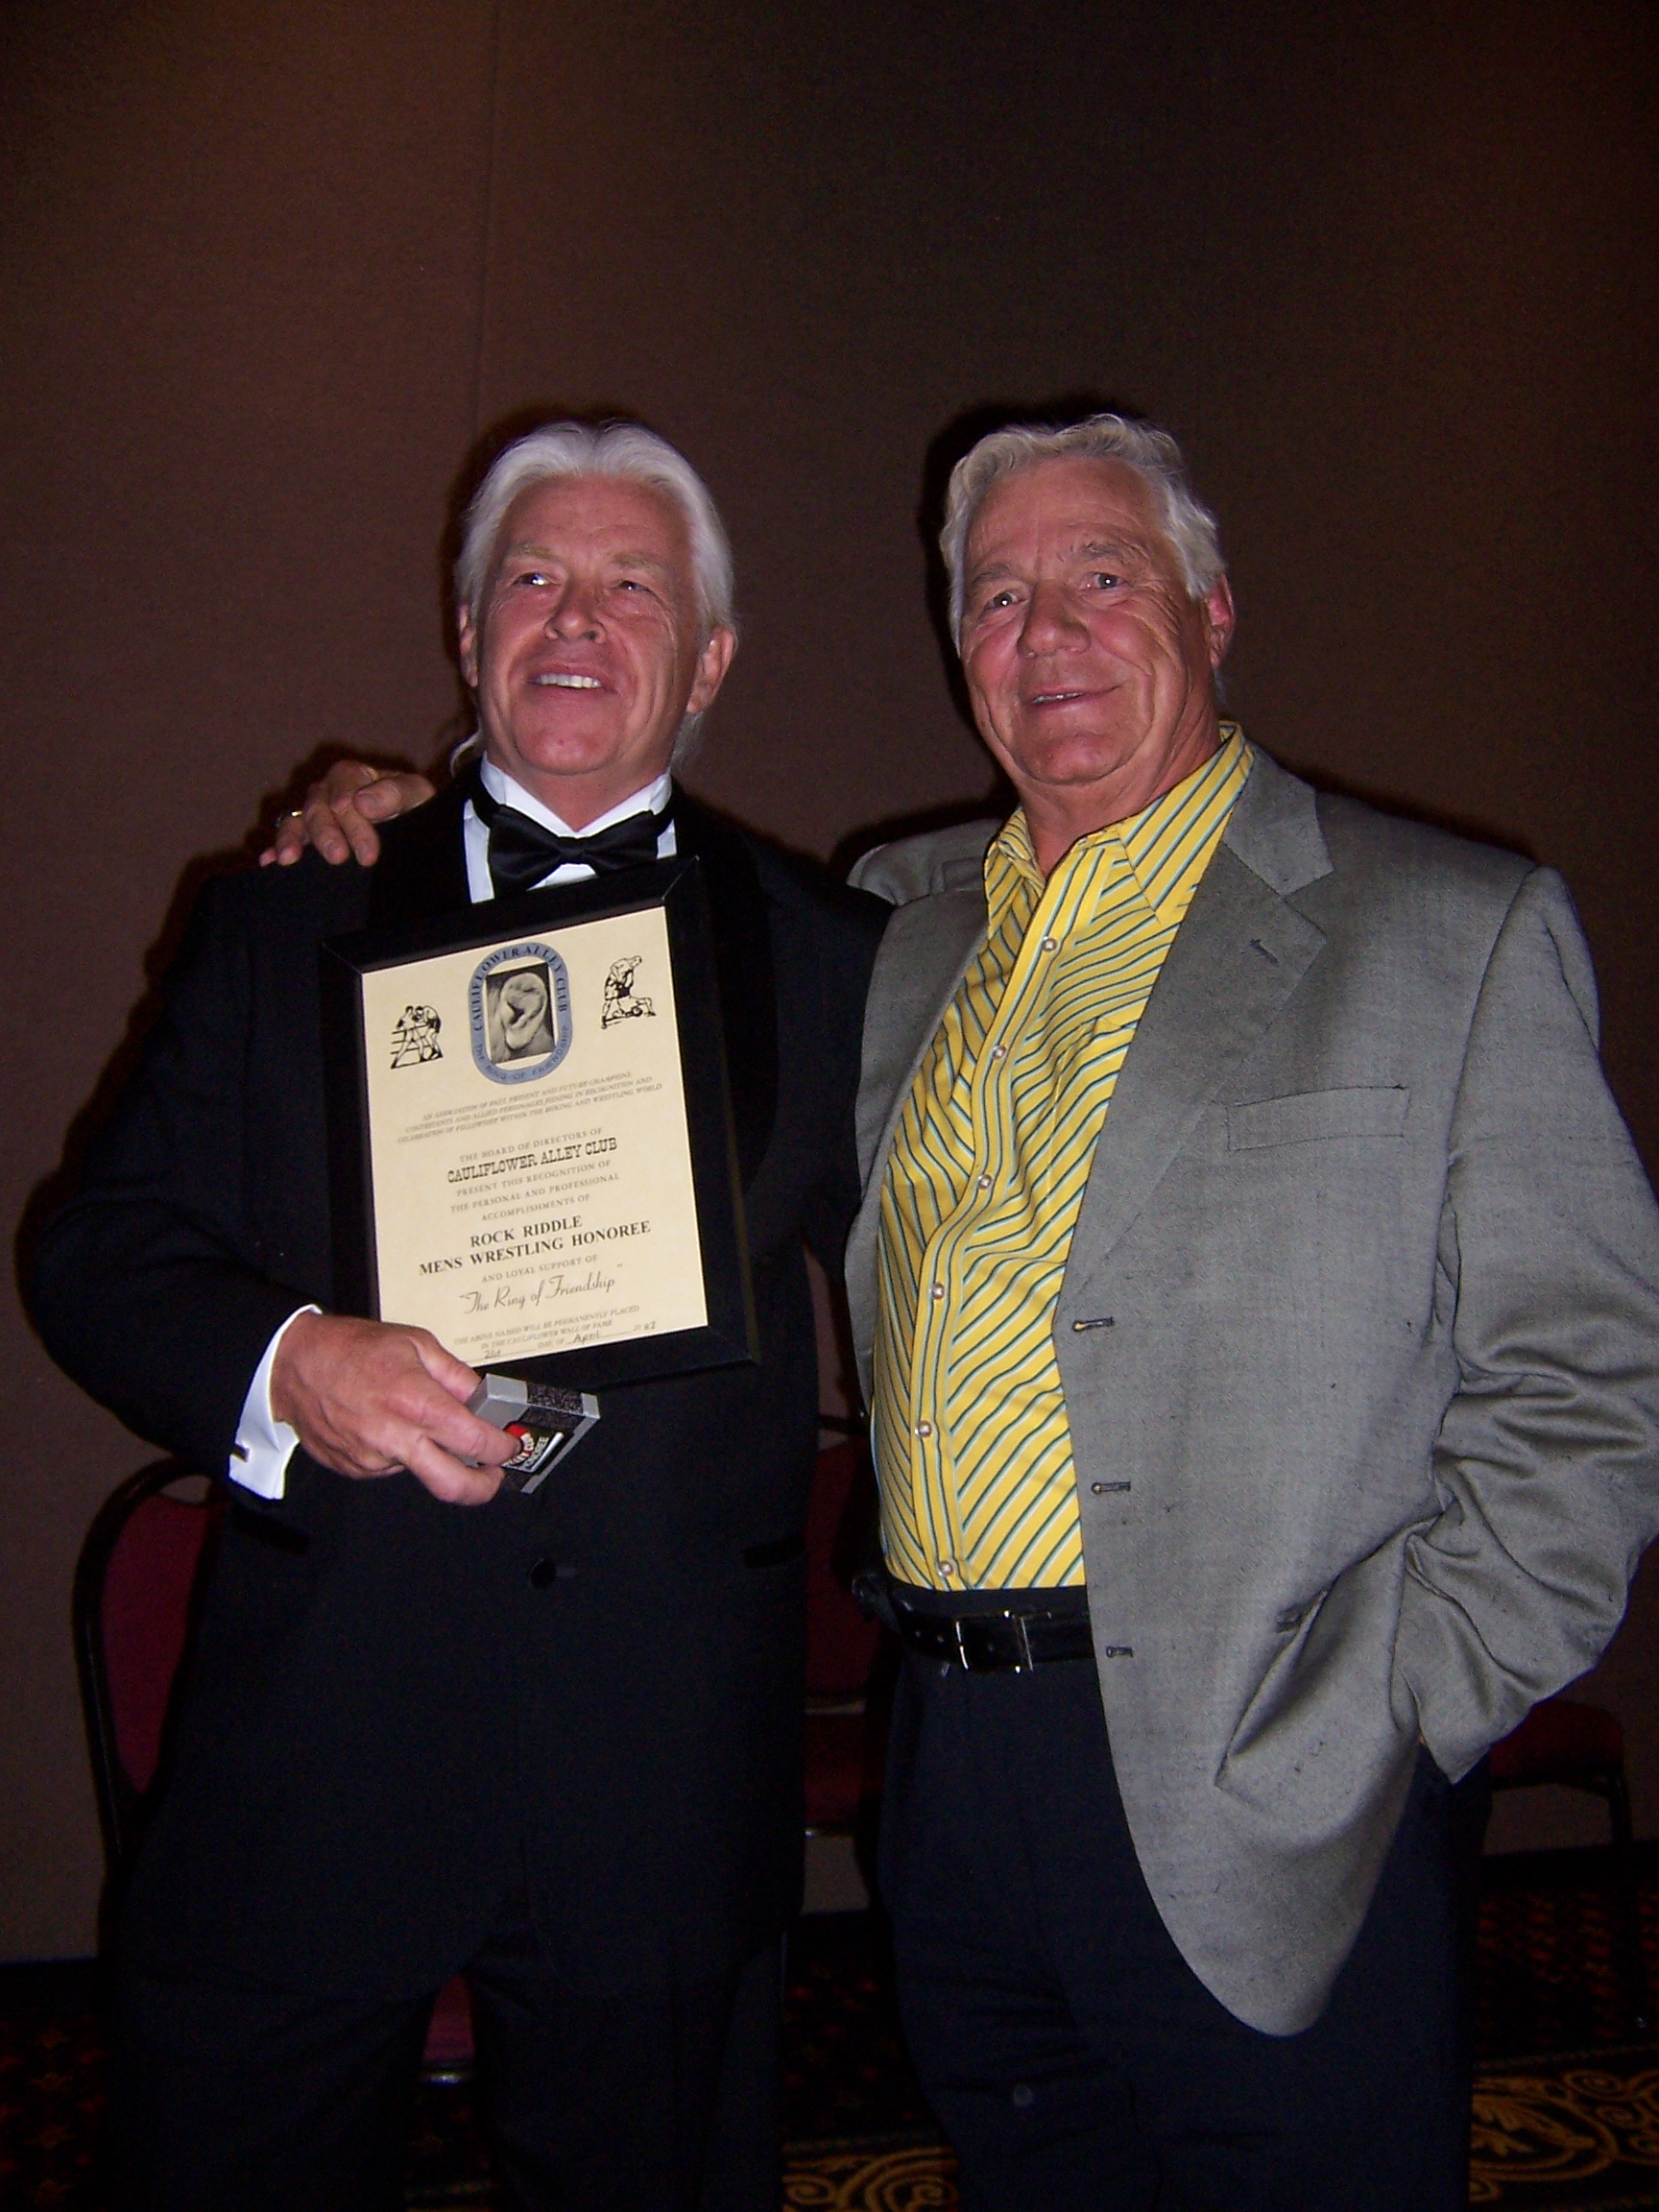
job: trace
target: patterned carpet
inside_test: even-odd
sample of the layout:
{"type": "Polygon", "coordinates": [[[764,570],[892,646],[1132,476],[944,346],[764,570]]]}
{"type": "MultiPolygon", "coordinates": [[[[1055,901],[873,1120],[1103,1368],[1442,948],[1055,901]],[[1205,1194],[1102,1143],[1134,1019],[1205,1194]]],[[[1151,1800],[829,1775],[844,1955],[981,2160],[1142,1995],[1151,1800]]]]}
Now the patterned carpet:
{"type": "MultiPolygon", "coordinates": [[[[1474,2100],[1469,2203],[1506,2212],[1659,2212],[1659,2042],[1542,2059],[1502,2061],[1479,2068],[1474,2100]]],[[[953,2157],[938,2141],[901,2139],[793,2145],[786,2160],[783,2202],[790,2212],[914,2212],[958,2205],[953,2157]]]]}
{"type": "MultiPolygon", "coordinates": [[[[1659,2205],[1659,2045],[1588,2053],[1546,2061],[1518,2061],[1480,2069],[1474,2102],[1470,2205],[1511,2212],[1655,2212],[1659,2205]]],[[[797,2146],[786,2165],[784,2201],[789,2212],[913,2212],[958,2205],[953,2159],[937,2142],[797,2146]]]]}
{"type": "Polygon", "coordinates": [[[922,2208],[955,2207],[959,2201],[951,2154],[936,2143],[890,2146],[868,2144],[846,2147],[825,2145],[797,2149],[786,2159],[783,2199],[787,2212],[922,2212],[922,2208]]]}
{"type": "MultiPolygon", "coordinates": [[[[1659,2205],[1659,2045],[1481,2069],[1474,2097],[1470,2206],[1530,2212],[1655,2212],[1659,2205]]],[[[785,2168],[784,2204],[793,2212],[912,2212],[958,2205],[953,2159],[939,2144],[798,2146],[785,2168]]]]}
{"type": "Polygon", "coordinates": [[[1470,2200],[1471,2206],[1529,2206],[1532,2212],[1647,2212],[1659,2205],[1659,2043],[1581,2053],[1542,2062],[1516,2061],[1480,2068],[1474,2100],[1470,2200]]]}
{"type": "MultiPolygon", "coordinates": [[[[1490,1862],[1481,1916],[1476,2031],[1480,2060],[1473,2112],[1471,2206],[1514,2212],[1659,2212],[1659,2038],[1632,2040],[1625,1994],[1619,1988],[1610,1902],[1581,1854],[1552,1854],[1548,1862],[1490,1862]]],[[[958,2203],[950,2156],[941,2146],[902,2048],[878,1935],[866,1915],[834,1915],[805,1921],[792,1946],[785,2020],[784,2115],[788,2146],[783,2201],[789,2212],[927,2212],[958,2203]]],[[[0,1968],[0,2206],[100,2212],[92,2166],[102,2100],[103,2031],[90,1967],[0,1968]]],[[[466,2087],[424,2089],[410,2155],[407,2202],[413,2207],[491,2206],[488,2168],[466,2087]]],[[[1659,1990],[1659,1860],[1646,1852],[1642,1920],[1648,1969],[1659,1990]]]]}

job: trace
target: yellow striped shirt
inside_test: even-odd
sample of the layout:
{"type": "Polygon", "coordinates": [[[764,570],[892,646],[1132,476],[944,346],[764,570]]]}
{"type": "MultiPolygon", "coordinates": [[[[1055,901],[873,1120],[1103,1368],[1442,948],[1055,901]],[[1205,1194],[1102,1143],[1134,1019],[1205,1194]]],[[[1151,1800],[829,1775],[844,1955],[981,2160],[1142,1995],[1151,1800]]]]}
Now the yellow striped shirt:
{"type": "Polygon", "coordinates": [[[1166,953],[1248,774],[1253,754],[1237,726],[1224,724],[1218,754],[1141,814],[1079,839],[1044,882],[1022,811],[1015,812],[985,857],[989,933],[932,1038],[899,1122],[881,1195],[873,1429],[888,1567],[900,1581],[945,1590],[1077,1585],[1085,1579],[1070,1432],[1051,1323],[1094,1150],[1119,1070],[1166,953]]]}

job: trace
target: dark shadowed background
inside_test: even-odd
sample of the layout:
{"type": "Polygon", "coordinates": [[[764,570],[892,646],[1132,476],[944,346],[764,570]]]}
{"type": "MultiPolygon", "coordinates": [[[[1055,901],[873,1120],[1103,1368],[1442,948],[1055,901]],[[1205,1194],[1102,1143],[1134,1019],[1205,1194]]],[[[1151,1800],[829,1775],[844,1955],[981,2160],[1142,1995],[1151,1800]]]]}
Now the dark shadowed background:
{"type": "MultiPolygon", "coordinates": [[[[9,0],[0,14],[0,397],[9,869],[3,928],[9,1208],[19,1216],[118,1042],[191,864],[239,847],[319,746],[431,759],[460,705],[444,622],[439,543],[468,455],[525,409],[627,407],[683,445],[713,488],[736,542],[745,641],[691,781],[755,825],[825,856],[888,822],[981,798],[991,775],[946,689],[918,514],[974,411],[1092,393],[1146,410],[1182,433],[1222,522],[1243,616],[1230,695],[1253,735],[1311,775],[1522,847],[1568,872],[1601,966],[1610,1071],[1651,1164],[1659,1161],[1653,771],[1659,566],[1653,392],[1659,267],[1653,152],[1659,17],[1639,0],[1285,0],[1278,6],[1094,0],[583,5],[583,0],[9,0]]],[[[71,1564],[96,1502],[152,1454],[55,1374],[8,1294],[0,1498],[0,1956],[88,1950],[100,1863],[66,1636],[71,1564]]],[[[1640,1828],[1659,1832],[1659,1577],[1595,1681],[1631,1732],[1640,1828]]],[[[1572,1810],[1508,1802],[1500,1841],[1576,1839],[1572,1810]]]]}

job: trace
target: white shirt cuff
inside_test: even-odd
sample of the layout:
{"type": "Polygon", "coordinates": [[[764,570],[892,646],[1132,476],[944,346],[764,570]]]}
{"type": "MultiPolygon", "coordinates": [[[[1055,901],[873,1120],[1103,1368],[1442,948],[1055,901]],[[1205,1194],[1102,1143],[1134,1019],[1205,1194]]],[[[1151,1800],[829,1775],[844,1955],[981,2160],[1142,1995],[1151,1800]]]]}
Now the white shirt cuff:
{"type": "Polygon", "coordinates": [[[269,1501],[284,1497],[287,1462],[299,1442],[298,1431],[274,1417],[270,1394],[272,1371],[276,1352],[289,1327],[301,1313],[322,1311],[313,1304],[296,1310],[274,1334],[254,1373],[245,1400],[233,1448],[227,1464],[228,1479],[269,1501]]]}

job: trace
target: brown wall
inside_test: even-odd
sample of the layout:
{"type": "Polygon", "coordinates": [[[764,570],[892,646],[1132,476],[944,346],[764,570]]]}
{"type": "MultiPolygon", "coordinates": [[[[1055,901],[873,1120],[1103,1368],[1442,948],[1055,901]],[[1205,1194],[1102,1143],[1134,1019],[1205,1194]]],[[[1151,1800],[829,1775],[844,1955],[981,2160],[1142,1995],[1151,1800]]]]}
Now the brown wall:
{"type": "MultiPolygon", "coordinates": [[[[9,1206],[18,1214],[120,1035],[181,874],[193,857],[238,845],[299,758],[322,742],[428,757],[458,705],[442,625],[436,552],[447,497],[473,441],[520,409],[608,403],[642,412],[694,456],[733,527],[748,637],[694,781],[757,824],[825,854],[860,827],[982,793],[990,778],[943,685],[916,519],[927,452],[969,409],[1092,390],[1153,411],[1183,431],[1224,523],[1244,616],[1233,698],[1255,734],[1313,773],[1486,830],[1568,869],[1606,981],[1610,1067],[1650,1159],[1659,1159],[1659,1088],[1647,1046],[1654,983],[1655,462],[1649,369],[1655,349],[1654,15],[1641,3],[1152,5],[582,4],[537,0],[12,0],[0,19],[0,312],[10,873],[0,959],[9,997],[9,1206]]],[[[9,1303],[0,1541],[0,1954],[86,1949],[99,1865],[65,1636],[69,1568],[95,1502],[149,1453],[56,1376],[9,1303]]],[[[1602,1674],[1636,1740],[1643,1825],[1659,1830],[1659,1591],[1602,1674]]]]}

